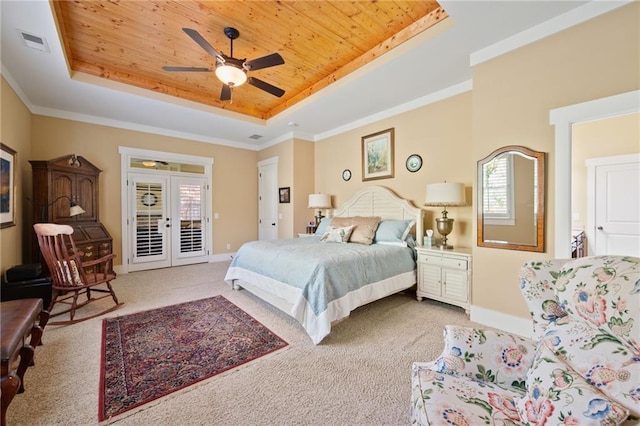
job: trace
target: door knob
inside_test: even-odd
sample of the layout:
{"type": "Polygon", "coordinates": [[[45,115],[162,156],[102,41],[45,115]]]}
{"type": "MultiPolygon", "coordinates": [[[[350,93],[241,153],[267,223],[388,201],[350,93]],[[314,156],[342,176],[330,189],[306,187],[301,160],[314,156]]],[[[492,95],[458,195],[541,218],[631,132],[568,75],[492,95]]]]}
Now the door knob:
{"type": "Polygon", "coordinates": [[[276,226],[276,223],[272,223],[272,226],[276,226]]]}
{"type": "Polygon", "coordinates": [[[597,229],[598,230],[603,230],[603,227],[602,226],[598,226],[597,229]]]}

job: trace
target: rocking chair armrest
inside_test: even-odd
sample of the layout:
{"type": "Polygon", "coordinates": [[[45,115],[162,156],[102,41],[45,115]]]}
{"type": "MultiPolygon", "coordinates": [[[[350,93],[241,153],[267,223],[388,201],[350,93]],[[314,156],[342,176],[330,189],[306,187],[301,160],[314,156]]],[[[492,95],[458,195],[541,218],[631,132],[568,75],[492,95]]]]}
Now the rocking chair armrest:
{"type": "Polygon", "coordinates": [[[112,253],[104,256],[98,259],[91,260],[87,261],[83,261],[82,264],[83,268],[107,263],[116,257],[116,254],[112,253]]]}
{"type": "Polygon", "coordinates": [[[528,371],[532,365],[536,349],[535,341],[505,332],[495,330],[447,325],[444,329],[445,346],[442,353],[433,363],[433,368],[438,372],[469,377],[474,379],[496,383],[501,386],[514,387],[523,386],[528,371]]]}

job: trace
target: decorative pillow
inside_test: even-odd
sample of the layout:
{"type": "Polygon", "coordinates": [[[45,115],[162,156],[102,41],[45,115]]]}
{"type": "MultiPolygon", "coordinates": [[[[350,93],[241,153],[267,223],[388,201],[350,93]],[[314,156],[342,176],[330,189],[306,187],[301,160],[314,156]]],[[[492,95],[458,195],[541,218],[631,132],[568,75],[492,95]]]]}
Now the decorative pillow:
{"type": "Polygon", "coordinates": [[[374,242],[375,244],[393,243],[397,245],[401,245],[406,246],[406,240],[411,230],[415,224],[415,220],[382,220],[380,223],[375,233],[374,242]]]}
{"type": "Polygon", "coordinates": [[[368,245],[372,244],[376,231],[381,220],[381,217],[368,217],[357,216],[353,217],[333,217],[332,222],[332,226],[341,227],[353,225],[354,227],[353,232],[349,240],[350,242],[368,245]]]}
{"type": "Polygon", "coordinates": [[[529,425],[558,424],[576,424],[620,425],[630,414],[625,408],[611,400],[599,392],[596,388],[591,386],[577,373],[564,364],[545,344],[540,343],[534,363],[527,376],[527,393],[522,397],[514,398],[522,422],[529,425]]]}
{"type": "Polygon", "coordinates": [[[323,235],[320,242],[330,242],[347,243],[353,231],[354,227],[355,226],[339,227],[328,226],[327,231],[323,235]]]}
{"type": "Polygon", "coordinates": [[[331,223],[332,222],[331,218],[327,217],[323,217],[318,225],[316,230],[315,235],[322,236],[326,231],[328,227],[331,223]]]}
{"type": "Polygon", "coordinates": [[[81,279],[75,260],[69,260],[69,262],[63,260],[58,262],[58,268],[67,283],[74,286],[83,286],[84,284],[81,279]]]}

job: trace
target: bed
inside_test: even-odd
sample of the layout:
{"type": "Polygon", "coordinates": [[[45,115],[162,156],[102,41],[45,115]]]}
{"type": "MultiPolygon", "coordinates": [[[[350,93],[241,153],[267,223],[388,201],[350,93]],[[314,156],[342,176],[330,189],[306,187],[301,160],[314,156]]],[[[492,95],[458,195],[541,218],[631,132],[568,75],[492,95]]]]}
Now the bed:
{"type": "Polygon", "coordinates": [[[416,267],[414,246],[420,243],[421,238],[415,239],[415,235],[423,236],[423,211],[384,187],[370,186],[359,191],[334,214],[332,220],[336,222],[350,218],[365,218],[378,217],[382,220],[376,234],[377,239],[371,245],[351,243],[323,243],[321,235],[268,241],[253,241],[242,245],[234,257],[224,279],[237,290],[245,289],[296,319],[306,331],[315,345],[330,333],[332,324],[349,316],[350,312],[358,307],[411,287],[416,283],[416,267]],[[391,225],[396,226],[402,221],[414,237],[406,238],[406,243],[383,238],[381,233],[391,225]]]}

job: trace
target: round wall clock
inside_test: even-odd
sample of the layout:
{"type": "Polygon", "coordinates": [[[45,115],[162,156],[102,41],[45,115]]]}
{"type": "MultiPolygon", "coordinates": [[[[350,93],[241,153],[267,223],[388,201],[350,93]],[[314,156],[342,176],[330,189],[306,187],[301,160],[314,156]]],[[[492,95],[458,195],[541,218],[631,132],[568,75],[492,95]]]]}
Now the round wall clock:
{"type": "Polygon", "coordinates": [[[141,203],[146,206],[152,206],[156,204],[157,200],[156,196],[154,194],[150,193],[146,193],[142,195],[141,199],[141,203]]]}
{"type": "Polygon", "coordinates": [[[351,178],[351,171],[349,169],[345,169],[342,173],[342,177],[344,181],[349,181],[351,178]]]}
{"type": "Polygon", "coordinates": [[[422,166],[422,159],[420,155],[416,154],[412,154],[407,158],[406,163],[406,167],[408,171],[413,172],[417,172],[422,166]]]}

